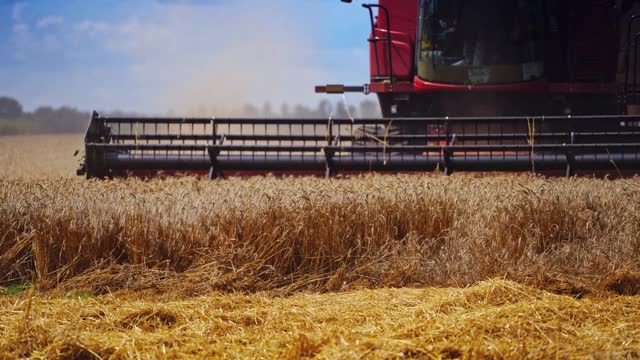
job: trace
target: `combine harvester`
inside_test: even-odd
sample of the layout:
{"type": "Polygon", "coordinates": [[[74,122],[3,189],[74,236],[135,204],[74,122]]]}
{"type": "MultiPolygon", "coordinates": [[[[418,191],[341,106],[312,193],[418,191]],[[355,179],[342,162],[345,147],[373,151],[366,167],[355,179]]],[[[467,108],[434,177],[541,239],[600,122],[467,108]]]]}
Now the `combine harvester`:
{"type": "Polygon", "coordinates": [[[640,114],[636,55],[640,36],[633,31],[640,22],[640,15],[632,15],[635,1],[597,0],[379,0],[379,4],[364,4],[371,20],[370,53],[371,82],[362,86],[329,85],[316,87],[317,93],[340,94],[347,92],[375,93],[378,97],[383,119],[213,118],[112,118],[93,114],[85,139],[86,155],[78,174],[92,179],[119,176],[208,172],[210,177],[267,173],[335,175],[340,172],[403,171],[530,171],[571,175],[578,173],[636,173],[640,168],[640,114]]]}

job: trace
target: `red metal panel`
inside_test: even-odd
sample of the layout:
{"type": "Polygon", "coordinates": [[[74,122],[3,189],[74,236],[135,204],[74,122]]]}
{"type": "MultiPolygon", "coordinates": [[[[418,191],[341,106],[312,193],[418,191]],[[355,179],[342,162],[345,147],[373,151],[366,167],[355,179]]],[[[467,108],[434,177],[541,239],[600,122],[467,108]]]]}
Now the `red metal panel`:
{"type": "Polygon", "coordinates": [[[544,93],[547,88],[546,80],[540,80],[508,84],[486,85],[464,85],[452,84],[436,83],[425,81],[416,76],[414,79],[414,91],[419,93],[432,92],[495,92],[526,93],[544,93]]]}
{"type": "Polygon", "coordinates": [[[394,83],[386,82],[376,82],[371,84],[369,89],[371,93],[409,93],[414,91],[414,83],[406,81],[408,82],[392,82],[394,83]]]}
{"type": "MultiPolygon", "coordinates": [[[[417,28],[418,16],[419,0],[380,0],[379,4],[387,8],[389,12],[391,29],[393,74],[394,78],[410,80],[413,75],[415,41],[417,28]]],[[[377,55],[380,74],[376,62],[376,54],[375,47],[371,43],[370,52],[371,77],[381,76],[384,77],[389,76],[388,51],[386,42],[378,42],[377,47],[377,55]]],[[[378,14],[376,25],[376,30],[374,35],[379,38],[386,38],[388,20],[385,15],[384,11],[380,10],[378,14]]]]}
{"type": "MultiPolygon", "coordinates": [[[[418,15],[419,9],[419,0],[380,0],[379,5],[386,7],[389,11],[391,19],[391,30],[395,32],[403,33],[407,35],[411,41],[415,43],[415,39],[417,30],[418,15]]],[[[378,27],[385,30],[387,26],[387,20],[383,14],[379,14],[378,19],[378,27]]]]}
{"type": "MultiPolygon", "coordinates": [[[[397,79],[410,79],[413,75],[413,70],[414,44],[412,39],[404,33],[392,31],[392,54],[393,76],[397,79]]],[[[379,76],[384,77],[389,76],[389,68],[387,50],[388,46],[386,42],[378,42],[377,45],[370,44],[371,77],[379,76]],[[379,72],[378,74],[375,55],[375,46],[378,46],[378,56],[379,72]]],[[[376,31],[376,38],[387,38],[387,31],[379,28],[376,31]]]]}

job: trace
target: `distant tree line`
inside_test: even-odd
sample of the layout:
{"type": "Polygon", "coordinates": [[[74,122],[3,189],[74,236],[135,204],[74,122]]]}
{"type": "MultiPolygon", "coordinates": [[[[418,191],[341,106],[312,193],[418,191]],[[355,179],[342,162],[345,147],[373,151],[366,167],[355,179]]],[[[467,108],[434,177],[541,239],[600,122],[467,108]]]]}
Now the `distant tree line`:
{"type": "Polygon", "coordinates": [[[90,113],[81,111],[74,108],[65,106],[57,108],[46,106],[41,106],[37,108],[32,112],[24,112],[21,104],[15,99],[8,97],[0,97],[0,134],[39,133],[70,133],[83,131],[87,126],[90,113]]]}
{"type": "MultiPolygon", "coordinates": [[[[10,97],[0,97],[0,135],[4,135],[28,133],[76,133],[85,131],[91,116],[89,112],[66,106],[56,108],[49,106],[41,106],[30,112],[25,112],[19,101],[10,97]]],[[[267,102],[261,106],[246,104],[236,112],[239,116],[246,117],[326,118],[330,116],[334,118],[364,117],[371,118],[381,116],[377,102],[372,100],[364,100],[357,105],[347,105],[341,99],[333,103],[323,98],[315,107],[298,104],[296,105],[282,104],[278,109],[274,109],[271,104],[267,102]]],[[[113,111],[106,114],[110,116],[144,116],[141,114],[134,114],[121,111],[113,111]]],[[[167,116],[182,116],[186,114],[176,114],[171,110],[167,116]]],[[[210,115],[216,116],[214,109],[210,115]]]]}

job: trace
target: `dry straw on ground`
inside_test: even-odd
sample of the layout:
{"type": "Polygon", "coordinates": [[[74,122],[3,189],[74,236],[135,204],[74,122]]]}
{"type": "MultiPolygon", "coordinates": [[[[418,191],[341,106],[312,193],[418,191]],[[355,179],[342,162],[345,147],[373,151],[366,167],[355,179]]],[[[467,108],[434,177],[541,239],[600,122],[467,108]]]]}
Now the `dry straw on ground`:
{"type": "Polygon", "coordinates": [[[174,358],[191,357],[214,358],[322,358],[326,359],[399,358],[447,359],[454,358],[603,358],[640,358],[640,297],[587,298],[579,300],[569,296],[552,294],[507,281],[491,280],[466,289],[381,289],[329,294],[301,293],[285,298],[262,295],[226,295],[215,293],[202,297],[175,299],[140,293],[122,293],[91,298],[74,297],[50,299],[36,298],[29,302],[28,297],[0,299],[0,357],[68,358],[174,358]]]}

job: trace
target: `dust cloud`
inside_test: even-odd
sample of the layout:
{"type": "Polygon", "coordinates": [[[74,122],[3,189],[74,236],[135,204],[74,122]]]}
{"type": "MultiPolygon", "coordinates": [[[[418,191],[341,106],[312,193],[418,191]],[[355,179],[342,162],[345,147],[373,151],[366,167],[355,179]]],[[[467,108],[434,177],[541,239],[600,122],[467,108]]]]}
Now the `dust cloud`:
{"type": "Polygon", "coordinates": [[[261,2],[241,0],[232,3],[222,2],[216,5],[202,6],[184,6],[175,4],[166,6],[168,22],[179,28],[198,26],[202,30],[183,31],[180,37],[176,36],[173,40],[188,43],[176,47],[182,52],[171,55],[171,61],[165,61],[165,68],[158,70],[171,75],[171,80],[166,92],[162,95],[172,112],[193,116],[240,116],[245,104],[252,104],[259,109],[268,101],[277,112],[281,103],[308,103],[320,100],[313,92],[313,85],[329,78],[316,64],[319,51],[310,27],[315,25],[313,19],[306,19],[280,2],[261,2]]]}

